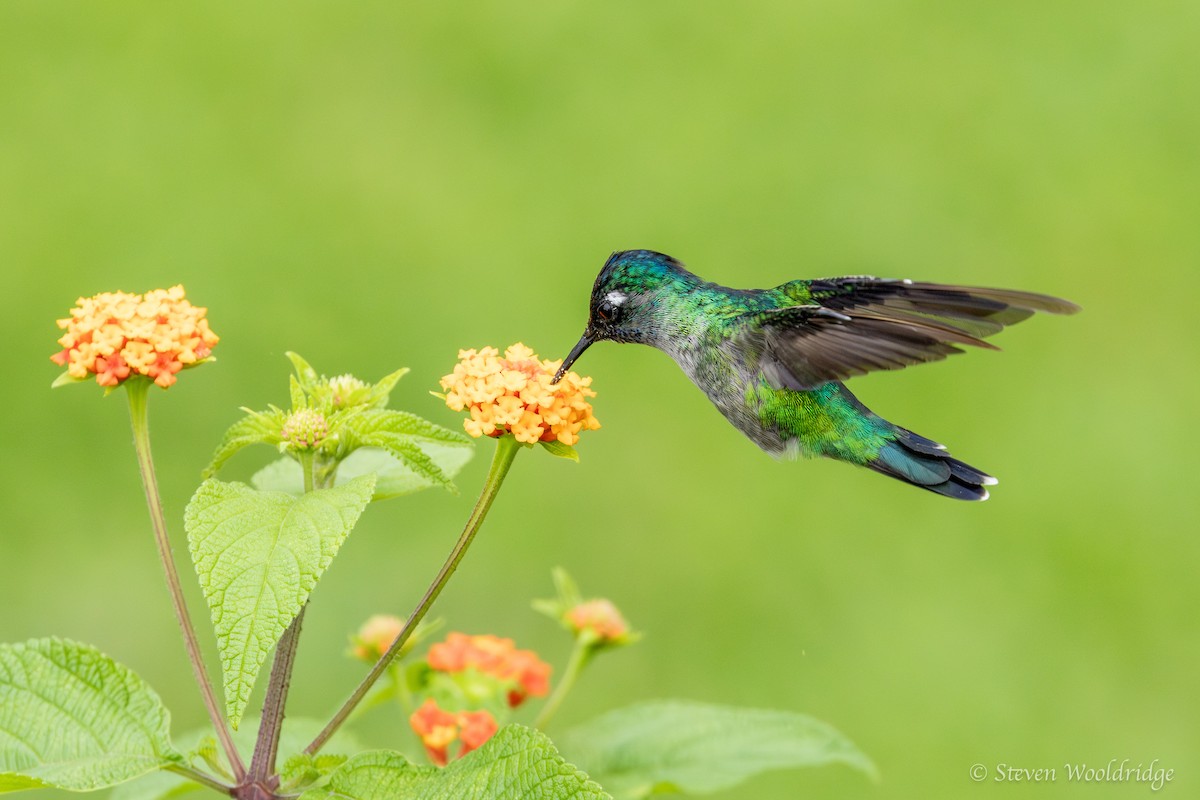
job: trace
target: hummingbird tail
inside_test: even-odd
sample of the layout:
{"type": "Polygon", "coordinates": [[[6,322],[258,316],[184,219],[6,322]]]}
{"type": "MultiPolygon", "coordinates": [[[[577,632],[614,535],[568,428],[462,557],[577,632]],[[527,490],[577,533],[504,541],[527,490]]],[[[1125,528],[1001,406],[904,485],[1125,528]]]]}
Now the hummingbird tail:
{"type": "Polygon", "coordinates": [[[951,498],[972,501],[987,500],[989,493],[985,487],[998,483],[995,478],[950,456],[942,445],[899,426],[892,425],[892,437],[866,465],[873,470],[935,493],[951,498]]]}

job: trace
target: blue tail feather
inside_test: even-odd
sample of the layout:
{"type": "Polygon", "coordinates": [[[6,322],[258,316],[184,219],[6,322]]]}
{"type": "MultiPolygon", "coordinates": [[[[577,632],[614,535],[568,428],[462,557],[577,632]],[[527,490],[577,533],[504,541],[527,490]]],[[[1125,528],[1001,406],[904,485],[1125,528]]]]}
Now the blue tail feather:
{"type": "Polygon", "coordinates": [[[995,478],[950,456],[940,444],[895,425],[893,439],[883,446],[876,457],[865,465],[873,470],[935,493],[956,499],[974,501],[986,500],[989,495],[985,486],[996,484],[995,478]]]}

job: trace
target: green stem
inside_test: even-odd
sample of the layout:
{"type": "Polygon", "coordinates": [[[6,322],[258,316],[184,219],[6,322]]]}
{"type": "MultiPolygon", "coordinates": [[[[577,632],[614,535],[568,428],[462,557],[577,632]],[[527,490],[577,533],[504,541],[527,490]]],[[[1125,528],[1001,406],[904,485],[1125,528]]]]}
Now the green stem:
{"type": "Polygon", "coordinates": [[[213,789],[227,795],[232,793],[233,788],[210,775],[192,767],[180,764],[173,764],[164,768],[168,771],[173,772],[195,782],[213,789]]]}
{"type": "Polygon", "coordinates": [[[581,636],[577,636],[573,648],[563,675],[551,696],[543,706],[533,723],[533,728],[544,729],[574,685],[579,676],[594,652],[594,648],[581,636]]]}
{"type": "MultiPolygon", "coordinates": [[[[300,610],[278,642],[267,688],[255,747],[247,779],[249,783],[264,783],[275,774],[278,749],[292,673],[306,609],[306,604],[300,610]]],[[[308,493],[314,491],[314,457],[312,453],[302,453],[299,458],[304,480],[304,491],[308,493]]]]}
{"type": "Polygon", "coordinates": [[[493,460],[480,495],[462,533],[441,569],[414,610],[409,616],[396,639],[330,721],[304,751],[315,755],[344,722],[366,695],[372,686],[387,670],[394,657],[398,654],[427,613],[458,566],[482,524],[506,476],[516,454],[522,445],[509,434],[498,438],[493,460]]]}
{"type": "Polygon", "coordinates": [[[158,550],[177,619],[183,635],[188,656],[207,711],[235,777],[239,780],[245,776],[245,766],[234,744],[225,718],[221,711],[204,664],[195,630],[188,611],[178,572],[174,564],[151,451],[147,409],[149,381],[141,379],[132,379],[125,384],[129,402],[135,449],[158,550]]]}

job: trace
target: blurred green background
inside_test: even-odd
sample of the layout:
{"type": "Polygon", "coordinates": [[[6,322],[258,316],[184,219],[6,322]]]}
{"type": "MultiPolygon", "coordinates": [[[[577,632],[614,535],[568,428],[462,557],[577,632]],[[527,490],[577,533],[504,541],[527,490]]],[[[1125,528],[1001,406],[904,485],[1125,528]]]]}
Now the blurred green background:
{"type": "MultiPolygon", "coordinates": [[[[665,356],[647,348],[598,345],[579,364],[594,379],[602,430],[584,438],[581,464],[522,454],[479,540],[435,611],[455,629],[506,634],[562,664],[564,635],[528,605],[551,592],[550,567],[567,566],[590,594],[610,595],[647,638],[596,664],[555,724],[563,726],[642,698],[677,697],[809,712],[838,726],[880,764],[879,786],[842,767],[763,776],[722,798],[1149,797],[1145,785],[1069,785],[1062,764],[1129,759],[1176,769],[1164,796],[1200,796],[1199,510],[1195,495],[1198,338],[1194,325],[1200,255],[1200,6],[1193,2],[666,2],[70,4],[9,0],[0,6],[0,265],[10,309],[4,315],[3,532],[0,536],[0,641],[59,634],[93,643],[141,673],[167,699],[179,731],[203,720],[168,604],[139,490],[124,400],[84,386],[49,392],[58,319],[80,294],[184,284],[222,337],[218,364],[190,374],[150,404],[159,474],[182,558],[182,511],[219,436],[240,407],[285,402],[289,348],[324,371],[373,377],[409,365],[394,402],[450,426],[461,422],[428,394],[462,347],[522,342],[560,358],[581,333],[591,281],[610,250],[644,246],[674,254],[706,278],[737,286],[769,286],[797,277],[860,273],[1028,289],[1066,296],[1086,309],[1078,318],[1038,318],[1001,336],[1002,354],[979,352],[928,367],[854,380],[853,389],[879,413],[938,440],[1003,480],[988,504],[958,504],[836,462],[774,463],[728,426],[665,356]],[[974,762],[1061,769],[1055,786],[971,783],[974,762]]],[[[315,594],[297,667],[294,714],[321,715],[339,704],[362,670],[343,656],[346,634],[373,612],[407,613],[458,532],[491,456],[485,441],[454,496],[433,492],[372,507],[315,594]]],[[[377,714],[357,729],[373,745],[405,743],[403,719],[377,714]]],[[[265,450],[236,459],[229,474],[243,479],[272,455],[265,450]]]]}

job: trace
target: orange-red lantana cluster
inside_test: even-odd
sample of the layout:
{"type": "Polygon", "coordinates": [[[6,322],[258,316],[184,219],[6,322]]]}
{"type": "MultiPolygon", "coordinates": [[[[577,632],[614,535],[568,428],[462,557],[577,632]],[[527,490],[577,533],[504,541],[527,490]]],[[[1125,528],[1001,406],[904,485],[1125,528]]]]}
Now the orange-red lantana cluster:
{"type": "Polygon", "coordinates": [[[550,384],[561,361],[540,360],[531,349],[519,343],[508,348],[502,359],[495,347],[461,350],[453,373],[442,378],[439,385],[446,391],[446,403],[453,411],[467,410],[471,416],[463,422],[465,430],[473,437],[488,436],[497,437],[510,432],[520,443],[555,442],[573,446],[578,440],[580,431],[600,428],[587,398],[596,396],[590,388],[591,380],[569,371],[557,384],[550,384]]]}
{"type": "Polygon", "coordinates": [[[529,696],[545,696],[549,690],[550,665],[540,659],[532,650],[516,650],[513,640],[489,635],[472,636],[453,631],[445,641],[432,645],[427,659],[430,667],[436,671],[457,672],[471,668],[505,681],[511,681],[516,685],[509,691],[508,700],[510,707],[517,707],[529,696]]]}
{"type": "Polygon", "coordinates": [[[170,289],[150,291],[143,295],[121,292],[103,293],[87,298],[79,298],[69,317],[56,322],[66,332],[57,342],[64,348],[50,358],[65,368],[72,378],[82,379],[94,374],[99,385],[117,386],[132,375],[146,376],[164,388],[172,386],[180,369],[208,357],[220,338],[210,330],[206,317],[206,308],[193,306],[186,299],[182,285],[170,289]]]}
{"type": "Polygon", "coordinates": [[[428,698],[421,707],[410,716],[410,724],[421,740],[431,760],[440,767],[448,764],[450,747],[456,740],[462,744],[458,754],[458,758],[484,744],[498,729],[497,721],[487,710],[451,712],[441,709],[433,698],[428,698]]]}

